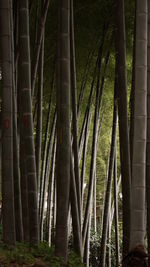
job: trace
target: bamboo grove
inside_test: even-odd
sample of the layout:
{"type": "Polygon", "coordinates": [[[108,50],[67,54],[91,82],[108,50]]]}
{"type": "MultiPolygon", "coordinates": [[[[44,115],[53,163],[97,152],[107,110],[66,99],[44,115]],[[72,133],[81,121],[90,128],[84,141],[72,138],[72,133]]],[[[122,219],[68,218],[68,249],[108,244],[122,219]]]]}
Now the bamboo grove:
{"type": "Polygon", "coordinates": [[[150,106],[150,0],[126,1],[122,0],[96,1],[82,1],[64,0],[58,1],[42,0],[13,0],[0,0],[0,83],[1,93],[0,127],[1,137],[0,141],[1,167],[1,210],[2,240],[5,244],[15,246],[16,242],[25,242],[38,247],[40,242],[46,242],[51,246],[55,246],[55,255],[67,262],[69,249],[74,250],[86,266],[100,267],[123,266],[150,266],[149,256],[150,250],[150,106]],[[86,16],[91,19],[91,23],[85,20],[86,16]]]}

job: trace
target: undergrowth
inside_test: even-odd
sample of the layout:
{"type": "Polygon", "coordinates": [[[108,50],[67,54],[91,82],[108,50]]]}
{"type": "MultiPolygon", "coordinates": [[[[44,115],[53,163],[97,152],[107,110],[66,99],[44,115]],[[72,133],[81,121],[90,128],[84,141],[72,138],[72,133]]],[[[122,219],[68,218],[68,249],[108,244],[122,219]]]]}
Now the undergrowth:
{"type": "Polygon", "coordinates": [[[1,241],[0,246],[0,266],[3,267],[11,267],[28,266],[32,266],[53,267],[84,267],[84,265],[82,264],[80,259],[73,251],[69,252],[68,264],[67,265],[61,260],[56,257],[54,253],[54,247],[49,247],[47,243],[42,243],[37,247],[32,247],[27,244],[21,243],[17,243],[16,246],[8,246],[4,244],[1,241]]]}

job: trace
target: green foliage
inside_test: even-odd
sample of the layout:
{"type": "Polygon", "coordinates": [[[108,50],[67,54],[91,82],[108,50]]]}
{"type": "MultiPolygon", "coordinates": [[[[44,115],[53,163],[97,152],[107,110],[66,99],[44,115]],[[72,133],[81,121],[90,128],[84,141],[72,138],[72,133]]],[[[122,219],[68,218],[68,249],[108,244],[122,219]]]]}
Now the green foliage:
{"type": "Polygon", "coordinates": [[[69,254],[68,265],[65,264],[63,260],[56,257],[54,247],[50,248],[46,242],[44,242],[39,245],[39,247],[32,247],[27,244],[23,243],[19,243],[18,242],[16,246],[8,246],[2,243],[0,245],[0,265],[1,267],[14,266],[23,266],[21,265],[28,266],[32,266],[33,264],[38,262],[42,264],[41,266],[50,267],[48,266],[55,267],[81,267],[85,266],[81,263],[81,259],[72,251],[71,250],[69,254]]]}
{"type": "Polygon", "coordinates": [[[99,261],[100,244],[100,235],[97,234],[91,231],[90,242],[90,262],[91,266],[93,266],[98,267],[99,261]]]}
{"type": "Polygon", "coordinates": [[[34,261],[34,257],[31,253],[29,249],[29,246],[25,244],[16,244],[18,245],[14,247],[12,246],[8,246],[1,243],[0,248],[0,259],[1,265],[3,262],[3,266],[9,266],[9,264],[14,263],[16,263],[20,265],[23,264],[32,264],[34,261]]]}
{"type": "Polygon", "coordinates": [[[81,259],[80,258],[75,252],[71,251],[69,254],[69,259],[68,263],[69,267],[83,267],[85,266],[81,263],[81,259]]]}

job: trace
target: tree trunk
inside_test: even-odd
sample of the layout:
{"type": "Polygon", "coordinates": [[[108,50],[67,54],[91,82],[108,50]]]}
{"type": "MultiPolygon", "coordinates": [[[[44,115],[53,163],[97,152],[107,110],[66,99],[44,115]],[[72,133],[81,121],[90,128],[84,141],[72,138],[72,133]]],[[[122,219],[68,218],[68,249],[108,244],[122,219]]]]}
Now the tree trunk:
{"type": "MultiPolygon", "coordinates": [[[[117,119],[117,110],[116,99],[114,96],[114,111],[113,118],[112,137],[111,144],[110,157],[108,174],[108,178],[106,191],[104,209],[103,221],[102,234],[101,244],[100,257],[100,267],[105,267],[106,253],[106,245],[108,228],[108,224],[110,205],[110,199],[112,183],[112,178],[114,163],[114,158],[116,141],[116,137],[117,119]]],[[[115,85],[116,87],[116,83],[115,81],[115,85]]]]}
{"type": "Polygon", "coordinates": [[[48,138],[50,127],[50,119],[52,104],[52,99],[54,88],[55,70],[55,65],[54,63],[52,78],[51,84],[51,88],[49,100],[48,112],[46,120],[46,125],[44,138],[43,151],[42,155],[41,172],[40,180],[39,191],[39,218],[41,215],[41,209],[42,199],[43,191],[44,181],[44,177],[46,166],[47,149],[48,145],[48,138]]]}
{"type": "Polygon", "coordinates": [[[123,205],[123,257],[127,254],[129,250],[130,232],[130,209],[131,205],[130,201],[131,181],[130,153],[129,146],[129,139],[128,116],[127,92],[126,64],[126,52],[125,29],[124,6],[124,0],[117,0],[117,10],[116,14],[117,14],[116,18],[117,22],[116,41],[116,48],[117,80],[117,84],[118,82],[117,89],[118,104],[119,126],[120,147],[121,169],[122,183],[123,205]]]}
{"type": "Polygon", "coordinates": [[[135,89],[135,48],[136,32],[136,0],[135,3],[135,9],[134,26],[133,49],[132,66],[132,81],[130,97],[130,134],[129,132],[130,136],[130,153],[131,169],[131,179],[132,177],[132,165],[133,149],[133,144],[134,128],[134,105],[135,89]]]}
{"type": "Polygon", "coordinates": [[[45,2],[42,8],[42,14],[40,19],[38,32],[37,37],[37,42],[35,46],[35,50],[32,62],[32,66],[31,79],[32,97],[34,96],[34,92],[36,80],[36,78],[38,67],[39,58],[41,49],[42,43],[44,32],[46,19],[49,5],[50,0],[45,0],[45,2]]]}
{"type": "Polygon", "coordinates": [[[88,225],[86,237],[84,252],[84,262],[86,265],[86,267],[89,267],[90,265],[90,243],[91,227],[92,208],[91,206],[90,212],[88,225]]]}
{"type": "MultiPolygon", "coordinates": [[[[19,141],[17,127],[17,97],[16,82],[16,78],[14,62],[14,57],[15,53],[14,48],[14,36],[12,33],[12,54],[13,74],[13,78],[12,76],[13,82],[13,94],[12,98],[13,106],[13,162],[14,188],[14,194],[15,214],[15,223],[16,237],[16,241],[23,241],[23,230],[22,215],[21,196],[20,177],[19,155],[19,141]]],[[[10,3],[11,7],[11,30],[13,34],[14,29],[13,16],[12,3],[10,3]]],[[[16,13],[17,13],[18,9],[16,7],[16,13]]],[[[17,14],[14,15],[18,16],[18,14],[17,14]]]]}
{"type": "Polygon", "coordinates": [[[12,9],[11,11],[10,1],[6,0],[0,2],[0,34],[1,40],[0,44],[1,56],[2,80],[2,204],[3,222],[3,239],[5,243],[10,244],[15,244],[16,239],[15,226],[14,201],[13,175],[13,105],[12,101],[13,87],[13,65],[12,58],[13,60],[12,53],[12,40],[11,15],[12,9]]]}
{"type": "Polygon", "coordinates": [[[107,255],[106,260],[107,258],[107,263],[108,267],[111,267],[111,260],[112,254],[111,239],[111,225],[112,227],[111,222],[111,195],[110,198],[110,205],[109,216],[108,227],[107,242],[107,246],[108,244],[107,249],[107,255]]]}
{"type": "Polygon", "coordinates": [[[68,243],[68,217],[69,199],[70,177],[70,113],[70,0],[63,0],[58,2],[58,27],[57,60],[57,73],[56,77],[57,85],[56,83],[57,89],[57,128],[57,155],[56,162],[57,184],[57,204],[56,227],[56,233],[55,246],[56,256],[65,258],[64,259],[67,263],[68,243]]]}
{"type": "Polygon", "coordinates": [[[117,183],[117,143],[116,145],[115,153],[114,168],[114,215],[115,231],[115,248],[116,262],[116,266],[118,267],[119,265],[119,229],[118,224],[119,226],[118,217],[118,193],[119,189],[117,183]]]}
{"type": "Polygon", "coordinates": [[[96,235],[97,231],[97,214],[96,210],[97,202],[97,197],[96,199],[97,195],[96,188],[97,183],[96,170],[95,171],[94,185],[93,196],[93,212],[94,216],[93,214],[94,220],[94,232],[96,235]]]}
{"type": "Polygon", "coordinates": [[[74,164],[74,168],[75,176],[77,191],[78,208],[79,212],[79,221],[81,226],[81,183],[79,175],[79,167],[78,148],[78,131],[77,104],[77,98],[76,71],[75,52],[74,32],[74,17],[73,4],[73,0],[70,0],[70,12],[71,10],[70,19],[70,36],[71,42],[70,42],[71,62],[71,77],[72,91],[71,89],[72,95],[72,103],[73,127],[73,144],[74,164]]]}
{"type": "Polygon", "coordinates": [[[88,77],[90,69],[90,66],[92,62],[92,60],[94,56],[95,52],[97,48],[97,43],[99,43],[98,41],[96,44],[96,47],[92,48],[92,51],[90,51],[88,57],[85,67],[84,73],[82,79],[80,91],[78,101],[77,110],[77,114],[78,118],[81,110],[81,107],[83,100],[84,93],[86,88],[87,80],[88,82],[88,77]]]}
{"type": "Polygon", "coordinates": [[[71,180],[70,183],[70,197],[71,209],[72,221],[73,235],[73,239],[74,249],[78,255],[82,257],[82,252],[81,235],[81,227],[79,219],[78,203],[77,198],[76,186],[73,167],[73,163],[72,154],[71,156],[71,163],[70,168],[71,166],[70,173],[71,180]]]}
{"type": "MultiPolygon", "coordinates": [[[[23,229],[23,238],[24,242],[29,242],[29,213],[28,200],[28,196],[27,179],[26,167],[25,152],[25,146],[23,138],[19,138],[23,140],[20,141],[20,175],[21,193],[21,197],[22,203],[21,201],[22,207],[22,211],[23,229]]],[[[21,128],[23,125],[22,126],[22,121],[20,122],[19,120],[20,128],[20,133],[22,132],[21,128]]],[[[20,113],[20,110],[19,111],[20,113]]]]}
{"type": "Polygon", "coordinates": [[[22,106],[22,112],[21,117],[23,121],[23,132],[20,136],[24,136],[25,148],[26,171],[27,175],[28,200],[29,214],[29,225],[30,243],[37,245],[39,241],[39,232],[38,219],[37,196],[37,180],[36,173],[35,154],[34,147],[33,126],[32,109],[31,94],[31,90],[30,67],[30,57],[29,34],[29,23],[28,4],[28,0],[20,0],[19,5],[20,3],[19,13],[20,17],[19,26],[20,26],[19,31],[20,31],[19,38],[19,79],[18,86],[20,93],[20,99],[22,106]]]}
{"type": "Polygon", "coordinates": [[[133,150],[132,175],[132,185],[131,192],[132,190],[131,213],[131,231],[130,250],[135,249],[139,245],[144,247],[145,243],[144,239],[145,235],[145,175],[146,159],[146,155],[147,117],[147,0],[144,0],[141,6],[141,1],[137,0],[136,15],[136,39],[135,72],[135,95],[134,118],[134,127],[133,150]]]}
{"type": "MultiPolygon", "coordinates": [[[[148,54],[147,78],[147,143],[146,160],[146,184],[147,202],[147,231],[148,249],[148,254],[150,254],[150,3],[148,0],[148,52],[147,50],[148,54]]],[[[149,260],[149,267],[150,265],[150,258],[149,260]]]]}
{"type": "Polygon", "coordinates": [[[82,237],[83,239],[82,244],[84,249],[84,247],[87,229],[88,219],[89,221],[89,215],[92,198],[94,181],[94,177],[96,160],[97,147],[98,133],[100,117],[99,115],[101,108],[101,104],[103,92],[103,87],[100,87],[100,79],[101,69],[102,57],[104,41],[106,32],[105,31],[105,27],[104,27],[103,31],[102,42],[99,51],[97,70],[97,82],[96,89],[95,108],[94,119],[93,130],[92,149],[91,161],[90,170],[89,183],[87,200],[85,214],[82,231],[82,237]]]}
{"type": "Polygon", "coordinates": [[[50,159],[52,152],[53,145],[55,132],[56,128],[56,111],[55,109],[53,117],[53,121],[50,135],[48,145],[47,151],[46,162],[44,176],[43,187],[41,203],[41,208],[40,225],[40,238],[42,242],[43,240],[43,231],[44,215],[44,208],[46,199],[46,195],[48,183],[48,180],[50,168],[50,159]]]}
{"type": "Polygon", "coordinates": [[[48,230],[48,243],[50,247],[51,245],[51,239],[52,223],[52,209],[54,205],[53,201],[54,193],[54,187],[55,171],[55,167],[56,151],[56,140],[55,138],[53,146],[53,150],[51,162],[51,170],[49,178],[48,195],[48,204],[47,202],[48,208],[47,218],[48,222],[47,224],[48,230]]]}
{"type": "Polygon", "coordinates": [[[36,162],[37,180],[37,188],[39,188],[40,180],[40,174],[41,160],[41,156],[42,138],[42,108],[43,90],[43,77],[44,59],[44,38],[43,41],[40,54],[39,72],[38,89],[38,100],[37,115],[37,119],[36,136],[36,148],[35,146],[36,152],[36,162]]]}

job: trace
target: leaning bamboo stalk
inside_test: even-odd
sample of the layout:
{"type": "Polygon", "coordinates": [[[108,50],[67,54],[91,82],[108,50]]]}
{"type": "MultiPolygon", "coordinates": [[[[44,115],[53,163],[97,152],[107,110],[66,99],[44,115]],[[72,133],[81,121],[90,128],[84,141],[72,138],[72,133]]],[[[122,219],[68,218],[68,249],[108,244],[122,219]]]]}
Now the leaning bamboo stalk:
{"type": "Polygon", "coordinates": [[[96,211],[97,203],[97,198],[96,200],[97,193],[96,195],[97,192],[96,191],[97,179],[96,174],[96,170],[95,173],[94,183],[93,196],[93,213],[94,217],[93,215],[94,219],[93,217],[94,221],[94,233],[97,233],[97,215],[96,217],[97,213],[96,211]]]}
{"type": "Polygon", "coordinates": [[[74,168],[75,176],[77,191],[78,208],[79,212],[79,216],[80,226],[81,224],[81,183],[79,175],[79,166],[78,147],[78,127],[77,108],[77,93],[76,74],[76,69],[75,54],[75,50],[74,31],[74,15],[73,4],[73,0],[71,0],[70,3],[70,43],[71,63],[71,81],[72,89],[71,87],[72,97],[72,116],[73,136],[73,144],[74,164],[74,168]]]}
{"type": "Polygon", "coordinates": [[[82,159],[81,174],[81,194],[82,208],[83,210],[83,204],[84,188],[84,179],[85,173],[86,159],[87,151],[89,136],[89,134],[90,130],[89,132],[91,117],[91,112],[90,114],[89,121],[88,119],[86,123],[85,134],[84,140],[83,151],[82,159]]]}
{"type": "MultiPolygon", "coordinates": [[[[111,223],[112,225],[113,221],[115,213],[115,205],[114,207],[115,204],[113,200],[111,210],[111,216],[112,214],[111,219],[111,223]]],[[[118,179],[116,191],[117,195],[117,199],[118,201],[118,196],[121,183],[121,174],[119,178],[120,179],[118,179]]]]}
{"type": "Polygon", "coordinates": [[[36,134],[36,142],[35,140],[36,145],[35,147],[36,161],[37,179],[37,185],[39,189],[40,179],[40,173],[41,161],[41,157],[42,139],[42,110],[43,92],[43,77],[44,59],[44,38],[43,41],[40,54],[39,71],[38,89],[38,99],[37,116],[36,134]]]}
{"type": "Polygon", "coordinates": [[[70,160],[71,164],[70,175],[71,179],[70,184],[70,197],[71,209],[72,221],[73,235],[73,239],[74,249],[78,255],[80,255],[82,258],[82,253],[81,236],[81,228],[79,216],[78,204],[76,188],[76,184],[75,179],[73,167],[73,160],[72,155],[69,156],[71,157],[70,160]]]}
{"type": "MultiPolygon", "coordinates": [[[[79,163],[80,163],[82,151],[83,147],[85,131],[86,131],[86,124],[87,122],[85,121],[89,120],[90,112],[92,102],[93,92],[96,76],[96,67],[94,73],[94,74],[91,85],[91,89],[86,110],[85,112],[84,119],[82,124],[82,128],[80,133],[79,144],[79,163]]],[[[110,51],[108,51],[106,55],[104,66],[104,70],[101,82],[101,92],[104,85],[106,72],[110,56],[110,51]]],[[[98,117],[99,119],[100,114],[100,110],[99,109],[98,117]]],[[[100,97],[99,101],[101,99],[100,97]]],[[[96,64],[97,66],[97,63],[96,64]]],[[[100,106],[100,103],[99,104],[100,106]]]]}
{"type": "Polygon", "coordinates": [[[54,188],[55,171],[56,152],[56,138],[55,138],[53,146],[53,151],[51,161],[51,169],[49,177],[48,194],[47,211],[48,209],[47,216],[47,220],[48,236],[48,242],[49,246],[51,246],[52,238],[51,234],[52,228],[52,212],[53,204],[54,188]]]}
{"type": "Polygon", "coordinates": [[[83,247],[84,247],[87,229],[87,226],[90,209],[93,189],[94,179],[94,175],[96,160],[96,149],[98,137],[98,132],[100,119],[99,115],[101,107],[101,104],[103,92],[103,87],[100,86],[100,78],[101,70],[102,56],[104,43],[106,31],[105,33],[105,27],[104,27],[102,39],[102,42],[99,51],[98,63],[97,68],[98,66],[97,73],[97,81],[96,90],[95,107],[94,120],[93,131],[92,148],[91,163],[90,170],[89,183],[87,200],[86,205],[85,213],[82,231],[83,242],[83,247]]]}
{"type": "Polygon", "coordinates": [[[46,199],[46,195],[47,189],[48,179],[50,167],[50,159],[52,151],[53,146],[54,136],[56,129],[56,109],[53,116],[53,122],[49,139],[47,151],[46,162],[46,166],[44,174],[43,189],[42,195],[41,198],[41,207],[40,224],[40,238],[43,242],[43,230],[44,214],[44,208],[46,199]]]}
{"type": "Polygon", "coordinates": [[[84,96],[83,98],[85,92],[86,86],[88,80],[89,70],[90,72],[90,67],[92,63],[92,61],[94,57],[94,53],[96,52],[97,46],[97,45],[99,46],[100,44],[99,43],[100,39],[99,41],[100,38],[98,38],[98,42],[97,40],[95,47],[93,48],[92,49],[89,53],[86,64],[84,72],[82,79],[80,91],[78,100],[77,111],[77,116],[79,117],[80,112],[83,100],[84,96]]]}
{"type": "MultiPolygon", "coordinates": [[[[81,130],[79,138],[79,164],[80,162],[81,156],[82,152],[81,152],[83,147],[84,137],[86,125],[87,120],[89,120],[90,112],[93,98],[95,82],[96,80],[97,70],[96,72],[97,68],[99,59],[99,52],[98,54],[94,70],[93,75],[92,81],[91,84],[90,91],[89,95],[88,102],[84,115],[84,117],[81,130]]],[[[81,102],[78,102],[78,111],[80,108],[80,104],[81,102]]],[[[102,44],[102,39],[101,41],[101,45],[100,43],[99,51],[100,51],[102,44]]],[[[78,112],[78,117],[79,115],[79,110],[78,112]]],[[[80,99],[78,100],[80,101],[80,99]]]]}
{"type": "Polygon", "coordinates": [[[91,228],[92,212],[92,205],[91,205],[89,218],[87,231],[85,244],[84,253],[84,262],[86,265],[86,267],[89,267],[90,265],[90,244],[91,228]]]}
{"type": "Polygon", "coordinates": [[[111,143],[110,158],[109,163],[108,178],[106,192],[105,196],[104,211],[103,219],[102,236],[101,242],[100,259],[100,267],[105,267],[106,253],[106,244],[108,228],[108,218],[110,207],[110,195],[112,184],[112,178],[114,163],[114,157],[116,138],[117,119],[117,108],[115,98],[114,99],[114,111],[113,118],[112,137],[111,143]]]}
{"type": "MultiPolygon", "coordinates": [[[[150,59],[149,61],[150,53],[150,4],[148,0],[148,58],[147,80],[147,143],[146,160],[146,185],[147,203],[147,231],[148,249],[148,255],[150,252],[150,211],[149,213],[150,207],[150,181],[149,177],[150,163],[150,59]]],[[[149,260],[149,267],[150,265],[150,258],[149,260]]]]}
{"type": "Polygon", "coordinates": [[[55,65],[54,63],[53,70],[53,71],[51,83],[51,89],[49,99],[48,113],[47,114],[46,123],[44,139],[43,150],[42,156],[41,171],[40,179],[39,184],[39,215],[40,217],[41,211],[41,202],[42,198],[43,190],[44,174],[46,166],[46,158],[47,154],[48,140],[49,140],[48,137],[50,129],[50,120],[52,105],[52,99],[54,88],[55,71],[55,65]]]}
{"type": "Polygon", "coordinates": [[[117,144],[116,146],[115,152],[114,169],[114,215],[115,231],[115,243],[116,251],[115,249],[116,259],[116,266],[119,266],[120,257],[119,246],[119,229],[118,225],[119,227],[118,214],[118,193],[119,189],[118,191],[117,178],[117,144]]]}
{"type": "Polygon", "coordinates": [[[46,0],[43,7],[42,11],[43,11],[40,19],[38,32],[37,37],[37,42],[35,48],[35,50],[32,62],[31,80],[32,95],[32,97],[34,96],[34,92],[36,79],[37,72],[39,59],[40,53],[42,42],[44,31],[47,15],[50,0],[46,0]]]}
{"type": "Polygon", "coordinates": [[[90,121],[91,111],[92,102],[94,91],[94,87],[96,78],[96,74],[97,62],[96,65],[94,72],[93,78],[92,80],[90,92],[87,106],[84,116],[83,123],[82,122],[82,127],[79,138],[79,163],[80,163],[82,152],[84,141],[85,132],[86,128],[87,121],[90,121]]]}
{"type": "Polygon", "coordinates": [[[110,207],[109,213],[108,226],[107,241],[108,246],[107,247],[107,251],[106,256],[107,266],[110,267],[111,267],[111,261],[112,263],[111,256],[112,252],[111,243],[111,195],[110,197],[110,203],[109,207],[110,207]]]}
{"type": "Polygon", "coordinates": [[[117,79],[118,84],[117,89],[118,105],[119,127],[120,148],[121,168],[122,183],[123,205],[123,255],[125,256],[128,252],[129,248],[130,236],[130,214],[131,200],[130,196],[131,186],[131,168],[130,155],[129,138],[128,115],[127,92],[127,88],[126,65],[126,56],[125,25],[124,4],[124,0],[117,0],[116,20],[116,24],[117,28],[116,33],[116,57],[117,79]]]}

